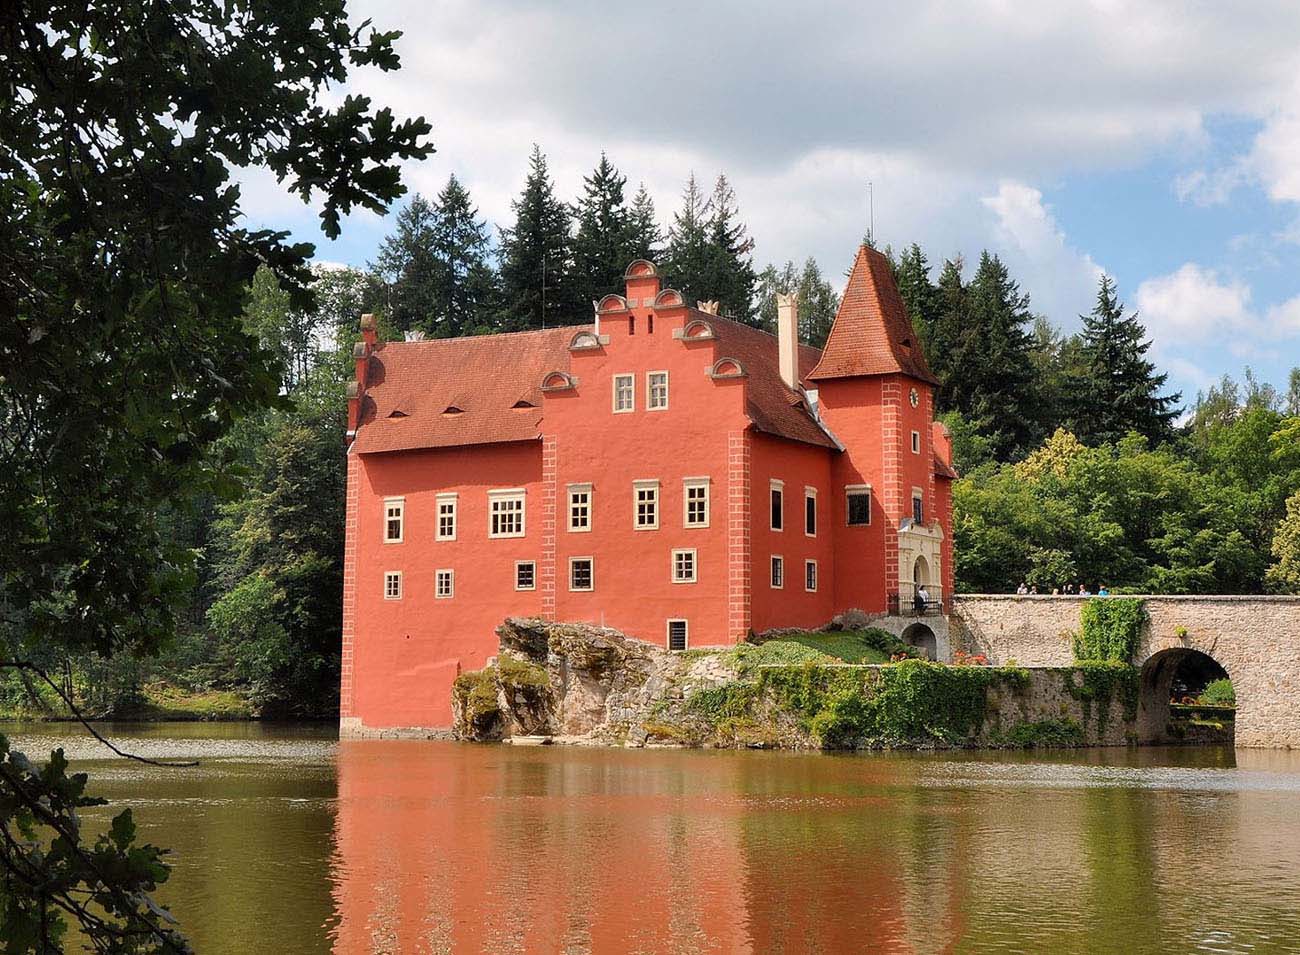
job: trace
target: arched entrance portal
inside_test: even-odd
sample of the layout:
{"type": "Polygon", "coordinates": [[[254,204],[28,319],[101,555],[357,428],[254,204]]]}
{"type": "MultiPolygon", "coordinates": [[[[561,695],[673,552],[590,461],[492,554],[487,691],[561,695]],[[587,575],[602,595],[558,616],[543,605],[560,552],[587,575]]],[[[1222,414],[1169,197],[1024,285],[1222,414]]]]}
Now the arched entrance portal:
{"type": "Polygon", "coordinates": [[[937,660],[937,640],[934,631],[924,623],[913,623],[902,631],[901,640],[920,651],[927,660],[937,660]]]}
{"type": "Polygon", "coordinates": [[[1186,647],[1176,647],[1157,652],[1144,663],[1140,675],[1138,729],[1141,742],[1187,742],[1232,743],[1236,709],[1223,705],[1227,700],[1224,681],[1230,679],[1226,669],[1206,653],[1186,647]]]}
{"type": "Polygon", "coordinates": [[[913,579],[914,585],[918,587],[922,585],[929,586],[931,582],[929,565],[926,559],[923,555],[919,555],[915,561],[913,571],[913,579]]]}

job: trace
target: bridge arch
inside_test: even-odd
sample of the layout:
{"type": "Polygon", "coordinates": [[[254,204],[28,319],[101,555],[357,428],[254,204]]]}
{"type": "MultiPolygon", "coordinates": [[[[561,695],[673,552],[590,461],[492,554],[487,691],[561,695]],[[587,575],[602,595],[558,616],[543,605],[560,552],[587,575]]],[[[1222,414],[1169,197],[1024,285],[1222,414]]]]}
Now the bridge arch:
{"type": "Polygon", "coordinates": [[[1171,739],[1168,733],[1171,714],[1171,705],[1174,700],[1195,700],[1211,681],[1231,676],[1227,669],[1208,652],[1189,646],[1172,646],[1157,650],[1146,659],[1140,668],[1138,725],[1139,741],[1155,743],[1171,739]]]}
{"type": "Polygon", "coordinates": [[[938,660],[938,641],[934,630],[926,624],[921,622],[915,622],[906,627],[902,632],[901,639],[906,643],[922,652],[928,660],[938,660]]]}

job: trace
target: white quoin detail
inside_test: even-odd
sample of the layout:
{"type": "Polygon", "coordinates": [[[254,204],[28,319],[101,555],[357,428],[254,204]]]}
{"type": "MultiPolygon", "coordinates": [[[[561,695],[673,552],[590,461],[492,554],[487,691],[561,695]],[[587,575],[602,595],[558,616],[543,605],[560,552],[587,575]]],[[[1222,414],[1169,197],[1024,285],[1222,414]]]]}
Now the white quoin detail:
{"type": "Polygon", "coordinates": [[[798,390],[798,314],[797,295],[778,293],[776,297],[778,314],[777,331],[780,375],[784,383],[792,390],[798,390]]]}

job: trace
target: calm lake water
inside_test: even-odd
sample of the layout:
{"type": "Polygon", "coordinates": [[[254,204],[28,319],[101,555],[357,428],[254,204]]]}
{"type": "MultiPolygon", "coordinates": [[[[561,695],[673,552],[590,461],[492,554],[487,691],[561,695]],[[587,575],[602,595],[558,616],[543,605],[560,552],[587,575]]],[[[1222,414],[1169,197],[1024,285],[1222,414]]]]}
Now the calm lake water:
{"type": "Polygon", "coordinates": [[[1202,749],[1101,750],[1040,755],[989,753],[835,756],[797,754],[491,747],[408,741],[337,742],[331,728],[177,724],[111,728],[111,736],[145,756],[202,759],[197,769],[158,769],[104,757],[93,741],[61,726],[3,726],[31,756],[60,744],[113,804],[133,806],[145,837],[173,849],[174,875],[161,894],[201,953],[619,953],[1300,952],[1300,754],[1202,749]]]}

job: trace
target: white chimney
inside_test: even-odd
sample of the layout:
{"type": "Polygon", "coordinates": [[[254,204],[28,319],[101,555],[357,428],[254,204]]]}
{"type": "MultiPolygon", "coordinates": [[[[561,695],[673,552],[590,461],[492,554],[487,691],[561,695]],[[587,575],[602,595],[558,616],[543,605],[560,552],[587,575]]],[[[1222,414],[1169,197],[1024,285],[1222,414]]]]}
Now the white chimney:
{"type": "Polygon", "coordinates": [[[779,370],[783,382],[792,390],[798,391],[798,316],[797,295],[778,293],[776,297],[778,314],[777,327],[779,370]]]}

